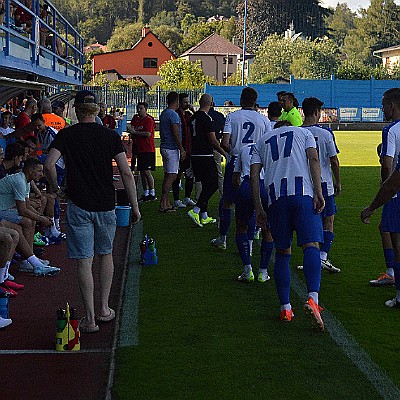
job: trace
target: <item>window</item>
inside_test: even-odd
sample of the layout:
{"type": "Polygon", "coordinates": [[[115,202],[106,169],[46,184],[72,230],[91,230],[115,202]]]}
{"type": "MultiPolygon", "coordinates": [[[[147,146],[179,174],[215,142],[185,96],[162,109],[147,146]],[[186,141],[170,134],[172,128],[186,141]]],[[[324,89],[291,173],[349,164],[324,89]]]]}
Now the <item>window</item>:
{"type": "Polygon", "coordinates": [[[157,68],[157,64],[158,60],[157,58],[144,58],[143,61],[143,67],[146,68],[157,68]]]}
{"type": "Polygon", "coordinates": [[[227,56],[223,57],[223,64],[227,64],[226,63],[227,58],[228,58],[228,64],[233,64],[233,57],[226,57],[227,56]]]}

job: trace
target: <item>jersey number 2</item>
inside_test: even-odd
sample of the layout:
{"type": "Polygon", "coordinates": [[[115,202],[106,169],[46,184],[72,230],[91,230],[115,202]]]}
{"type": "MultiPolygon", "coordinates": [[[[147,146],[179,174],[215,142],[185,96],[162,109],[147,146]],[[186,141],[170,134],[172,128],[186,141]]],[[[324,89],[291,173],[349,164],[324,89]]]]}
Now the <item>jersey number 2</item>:
{"type": "Polygon", "coordinates": [[[255,127],[253,123],[251,122],[245,122],[243,125],[243,129],[247,129],[247,131],[245,135],[242,140],[242,143],[245,144],[249,143],[253,143],[253,139],[252,141],[251,136],[252,135],[255,129],[255,127]]]}

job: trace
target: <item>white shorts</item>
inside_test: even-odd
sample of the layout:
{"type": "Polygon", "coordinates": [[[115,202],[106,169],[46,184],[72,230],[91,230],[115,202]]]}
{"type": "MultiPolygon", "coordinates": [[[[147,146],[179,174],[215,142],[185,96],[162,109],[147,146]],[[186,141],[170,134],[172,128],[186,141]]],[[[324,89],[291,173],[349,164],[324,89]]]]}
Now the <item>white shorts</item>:
{"type": "Polygon", "coordinates": [[[179,169],[180,153],[181,152],[177,149],[171,150],[173,149],[160,149],[161,157],[162,155],[164,173],[175,174],[177,174],[179,169]]]}

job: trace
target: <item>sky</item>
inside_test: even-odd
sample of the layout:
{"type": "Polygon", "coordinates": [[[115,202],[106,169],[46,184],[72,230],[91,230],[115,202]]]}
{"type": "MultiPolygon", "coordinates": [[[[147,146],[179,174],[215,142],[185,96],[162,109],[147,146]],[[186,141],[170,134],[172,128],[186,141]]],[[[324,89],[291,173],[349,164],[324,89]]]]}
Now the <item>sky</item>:
{"type": "MultiPolygon", "coordinates": [[[[323,6],[327,6],[336,7],[337,3],[342,3],[346,2],[349,7],[350,8],[354,11],[356,11],[360,8],[367,8],[370,4],[370,0],[349,0],[345,1],[339,0],[322,0],[321,3],[323,6]]],[[[396,4],[400,5],[400,0],[395,0],[396,4]]]]}

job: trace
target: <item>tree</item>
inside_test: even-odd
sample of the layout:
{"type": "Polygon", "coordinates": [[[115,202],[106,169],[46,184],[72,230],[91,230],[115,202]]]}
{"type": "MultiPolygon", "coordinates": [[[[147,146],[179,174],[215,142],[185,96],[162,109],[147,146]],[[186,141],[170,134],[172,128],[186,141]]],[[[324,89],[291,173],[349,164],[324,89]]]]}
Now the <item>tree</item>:
{"type": "Polygon", "coordinates": [[[380,61],[372,56],[372,52],[376,50],[396,45],[400,42],[400,6],[396,5],[393,0],[371,0],[370,6],[366,9],[361,9],[361,16],[355,20],[355,29],[350,30],[344,41],[344,46],[343,50],[349,59],[355,59],[371,65],[375,65],[380,61]]]}
{"type": "Polygon", "coordinates": [[[174,90],[191,89],[202,88],[206,80],[205,76],[201,67],[201,63],[197,61],[193,63],[188,60],[181,58],[170,60],[160,66],[158,73],[161,79],[156,85],[165,90],[174,90]]]}
{"type": "Polygon", "coordinates": [[[161,11],[151,18],[149,22],[150,27],[153,28],[164,25],[164,26],[177,27],[176,22],[176,13],[174,12],[169,11],[169,12],[165,11],[161,11]]]}
{"type": "Polygon", "coordinates": [[[278,78],[284,78],[288,79],[292,73],[296,78],[313,79],[327,79],[336,72],[340,61],[338,48],[332,40],[328,39],[303,40],[299,39],[293,41],[282,36],[275,34],[268,37],[257,50],[255,60],[251,68],[250,73],[249,81],[259,83],[268,83],[273,82],[278,78]]]}
{"type": "Polygon", "coordinates": [[[177,28],[172,26],[164,25],[156,27],[153,31],[160,40],[170,50],[175,54],[179,54],[179,51],[183,36],[177,28]]]}
{"type": "Polygon", "coordinates": [[[108,51],[112,51],[130,49],[140,40],[141,36],[142,25],[139,23],[132,23],[130,24],[117,26],[114,31],[111,37],[107,43],[107,47],[108,51]]]}
{"type": "MultiPolygon", "coordinates": [[[[296,32],[303,32],[304,35],[313,39],[318,37],[322,37],[325,33],[324,18],[331,11],[320,6],[318,0],[304,0],[300,1],[294,0],[248,0],[247,15],[247,45],[250,51],[255,51],[260,44],[269,36],[275,33],[281,34],[286,31],[293,20],[296,32]]],[[[239,16],[238,27],[238,35],[243,43],[243,28],[244,2],[239,4],[237,11],[239,16]]]]}
{"type": "Polygon", "coordinates": [[[325,22],[328,35],[331,39],[335,41],[338,46],[341,47],[344,45],[345,38],[351,29],[355,29],[355,21],[357,14],[350,9],[346,3],[338,3],[333,13],[325,17],[325,22]]]}
{"type": "Polygon", "coordinates": [[[331,75],[336,73],[340,61],[339,56],[339,50],[336,44],[332,40],[325,38],[327,39],[316,39],[312,42],[308,40],[304,41],[296,41],[295,45],[295,49],[293,53],[293,58],[290,69],[292,73],[296,78],[313,79],[329,79],[331,75]]]}

